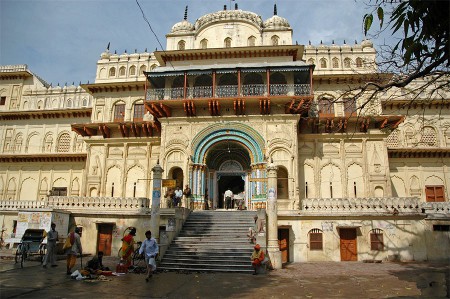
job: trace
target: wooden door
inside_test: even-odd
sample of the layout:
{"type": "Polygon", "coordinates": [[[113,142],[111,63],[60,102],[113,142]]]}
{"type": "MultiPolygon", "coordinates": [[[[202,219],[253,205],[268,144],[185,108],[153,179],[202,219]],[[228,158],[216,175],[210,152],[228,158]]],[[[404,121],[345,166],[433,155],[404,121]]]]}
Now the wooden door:
{"type": "Polygon", "coordinates": [[[111,255],[112,235],[113,225],[111,224],[99,224],[98,227],[98,247],[97,251],[103,251],[104,255],[105,256],[109,256],[111,255]]]}
{"type": "Polygon", "coordinates": [[[282,262],[283,264],[289,262],[289,229],[283,228],[279,229],[278,230],[278,238],[279,248],[281,252],[282,262]]]}
{"type": "Polygon", "coordinates": [[[357,261],[357,249],[356,228],[341,228],[339,229],[340,233],[340,247],[341,261],[357,261]]]}

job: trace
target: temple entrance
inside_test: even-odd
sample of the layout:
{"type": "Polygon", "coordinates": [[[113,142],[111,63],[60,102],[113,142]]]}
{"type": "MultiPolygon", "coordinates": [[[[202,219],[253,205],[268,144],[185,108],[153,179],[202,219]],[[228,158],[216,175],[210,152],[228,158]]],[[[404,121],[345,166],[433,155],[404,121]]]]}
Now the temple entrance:
{"type": "MultiPolygon", "coordinates": [[[[216,208],[221,209],[225,209],[224,194],[227,189],[230,189],[236,197],[236,199],[243,197],[242,194],[244,194],[245,188],[245,181],[241,175],[222,175],[218,181],[218,192],[219,196],[216,208]]],[[[236,208],[237,202],[233,201],[232,208],[236,208]]]]}

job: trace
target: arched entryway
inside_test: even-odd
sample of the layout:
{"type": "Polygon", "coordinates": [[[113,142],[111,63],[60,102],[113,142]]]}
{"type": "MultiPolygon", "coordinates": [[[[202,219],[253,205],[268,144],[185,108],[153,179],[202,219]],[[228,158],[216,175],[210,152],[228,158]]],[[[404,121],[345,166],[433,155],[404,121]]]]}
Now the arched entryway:
{"type": "Polygon", "coordinates": [[[246,208],[253,209],[255,202],[265,203],[266,184],[263,180],[266,176],[263,149],[264,141],[258,132],[247,126],[239,123],[214,124],[201,132],[194,138],[192,143],[193,151],[191,170],[189,176],[194,199],[198,207],[206,206],[219,209],[224,208],[223,194],[229,187],[237,198],[243,198],[246,208]]]}

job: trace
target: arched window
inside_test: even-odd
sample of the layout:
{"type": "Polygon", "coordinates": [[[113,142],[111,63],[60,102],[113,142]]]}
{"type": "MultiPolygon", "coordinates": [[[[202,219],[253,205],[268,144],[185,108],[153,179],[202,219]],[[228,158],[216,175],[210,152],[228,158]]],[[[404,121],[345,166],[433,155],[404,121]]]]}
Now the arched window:
{"type": "Polygon", "coordinates": [[[231,47],[232,39],[230,37],[226,37],[228,38],[225,38],[224,42],[224,46],[225,48],[229,48],[231,47]]]}
{"type": "Polygon", "coordinates": [[[356,103],[356,99],[354,98],[346,98],[343,100],[344,108],[344,112],[346,116],[350,115],[354,113],[356,113],[356,108],[357,110],[356,103]]]}
{"type": "Polygon", "coordinates": [[[185,46],[186,44],[184,40],[180,40],[178,43],[178,50],[185,50],[185,46]]]}
{"type": "Polygon", "coordinates": [[[136,74],[136,67],[135,66],[131,66],[129,70],[130,77],[131,76],[137,75],[136,74]]]}
{"type": "Polygon", "coordinates": [[[371,250],[380,251],[384,250],[383,233],[384,232],[380,229],[372,229],[370,232],[370,244],[371,250]]]}
{"type": "Polygon", "coordinates": [[[351,66],[351,59],[349,58],[345,58],[344,61],[344,68],[350,68],[351,66]]]}
{"type": "Polygon", "coordinates": [[[23,139],[22,134],[18,134],[16,137],[14,146],[14,150],[15,152],[19,152],[21,151],[22,143],[23,139]]]}
{"type": "Polygon", "coordinates": [[[320,59],[320,67],[323,68],[327,68],[327,60],[325,58],[321,58],[323,59],[320,59]]]}
{"type": "Polygon", "coordinates": [[[323,97],[319,99],[319,113],[324,114],[329,114],[334,115],[334,99],[323,97]]]}
{"type": "Polygon", "coordinates": [[[286,168],[282,166],[280,166],[277,173],[277,192],[278,198],[283,199],[287,199],[289,198],[288,181],[288,172],[286,168]]]}
{"type": "Polygon", "coordinates": [[[88,105],[88,100],[85,98],[83,98],[82,102],[82,106],[85,107],[88,105]]]}
{"type": "Polygon", "coordinates": [[[332,67],[335,68],[339,68],[339,59],[335,57],[335,58],[332,59],[332,67]]]}
{"type": "Polygon", "coordinates": [[[146,66],[144,65],[143,64],[140,68],[139,73],[141,76],[145,74],[144,73],[146,70],[146,66]]]}
{"type": "Polygon", "coordinates": [[[126,70],[124,66],[123,66],[119,68],[119,76],[125,76],[126,74],[126,70]]]}
{"type": "Polygon", "coordinates": [[[400,131],[397,129],[392,132],[391,133],[388,137],[386,141],[387,143],[388,148],[396,148],[400,146],[399,141],[399,135],[400,131]]]}
{"type": "Polygon", "coordinates": [[[64,133],[62,134],[61,134],[58,140],[57,151],[58,152],[69,152],[70,147],[70,143],[71,139],[69,134],[68,133],[64,133]]]}
{"type": "Polygon", "coordinates": [[[158,65],[154,64],[152,65],[151,65],[150,69],[151,71],[155,69],[157,66],[158,65]]]}
{"type": "Polygon", "coordinates": [[[116,73],[116,69],[113,67],[111,69],[110,67],[109,73],[109,77],[115,77],[116,73]]]}
{"type": "Polygon", "coordinates": [[[247,45],[250,46],[255,46],[256,44],[256,38],[255,36],[251,36],[248,38],[247,45]]]}
{"type": "Polygon", "coordinates": [[[271,42],[273,46],[277,46],[279,43],[279,37],[276,35],[275,35],[271,37],[271,42]]]}
{"type": "Polygon", "coordinates": [[[67,106],[65,107],[70,108],[72,107],[72,101],[73,100],[69,99],[67,101],[67,106]]]}
{"type": "Polygon", "coordinates": [[[134,122],[138,122],[143,121],[143,117],[145,113],[145,111],[144,104],[135,104],[134,107],[133,120],[134,122]]]}
{"type": "Polygon", "coordinates": [[[437,146],[437,137],[435,129],[432,127],[424,127],[423,130],[420,143],[421,143],[421,146],[429,146],[433,147],[437,146]]]}
{"type": "Polygon", "coordinates": [[[309,231],[309,247],[311,251],[314,250],[323,250],[323,234],[322,230],[318,229],[319,228],[314,228],[309,231]]]}
{"type": "Polygon", "coordinates": [[[315,64],[315,60],[313,58],[309,58],[311,59],[307,59],[309,60],[307,61],[309,65],[314,65],[315,64]]]}
{"type": "Polygon", "coordinates": [[[208,44],[208,40],[206,39],[202,39],[200,43],[201,49],[207,49],[208,44]]]}
{"type": "Polygon", "coordinates": [[[356,59],[356,67],[360,68],[363,67],[363,62],[361,58],[359,57],[357,58],[356,59]]]}
{"type": "Polygon", "coordinates": [[[125,104],[116,104],[114,108],[114,122],[120,122],[124,121],[125,111],[125,104]]]}

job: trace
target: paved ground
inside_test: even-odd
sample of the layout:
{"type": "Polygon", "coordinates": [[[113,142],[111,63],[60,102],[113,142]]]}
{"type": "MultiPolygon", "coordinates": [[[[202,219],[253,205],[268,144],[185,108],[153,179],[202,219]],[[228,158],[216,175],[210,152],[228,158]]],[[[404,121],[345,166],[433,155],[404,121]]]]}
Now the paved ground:
{"type": "MultiPolygon", "coordinates": [[[[13,260],[6,258],[0,260],[0,298],[82,298],[88,296],[92,298],[445,298],[449,298],[450,265],[446,264],[418,263],[388,263],[372,264],[357,262],[336,263],[332,262],[289,264],[284,269],[272,271],[266,275],[230,274],[208,273],[186,274],[169,272],[156,274],[147,284],[144,275],[131,273],[118,277],[109,277],[107,281],[92,280],[79,281],[71,279],[65,274],[65,260],[59,260],[58,267],[44,269],[36,261],[27,261],[23,270],[13,260]]],[[[116,259],[108,258],[104,264],[115,268],[116,259]]],[[[86,262],[88,258],[84,257],[82,261],[86,262]]]]}

